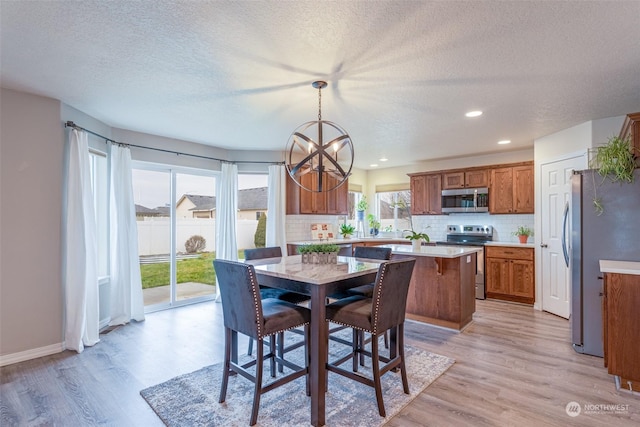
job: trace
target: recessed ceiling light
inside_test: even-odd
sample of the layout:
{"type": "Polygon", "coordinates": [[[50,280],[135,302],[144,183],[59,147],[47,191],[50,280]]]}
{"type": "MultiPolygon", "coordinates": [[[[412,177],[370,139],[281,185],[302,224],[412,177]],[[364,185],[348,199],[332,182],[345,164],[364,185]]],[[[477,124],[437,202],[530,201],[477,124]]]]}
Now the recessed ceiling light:
{"type": "Polygon", "coordinates": [[[389,160],[385,157],[383,157],[379,159],[379,161],[384,162],[388,161],[389,160]]]}
{"type": "Polygon", "coordinates": [[[509,140],[502,140],[497,143],[501,145],[512,143],[511,142],[510,140],[509,140]]]}
{"type": "Polygon", "coordinates": [[[370,167],[374,168],[379,166],[377,165],[379,164],[370,164],[370,167]]]}
{"type": "Polygon", "coordinates": [[[465,116],[468,117],[477,117],[483,114],[483,112],[478,110],[474,111],[471,111],[466,113],[465,116]]]}

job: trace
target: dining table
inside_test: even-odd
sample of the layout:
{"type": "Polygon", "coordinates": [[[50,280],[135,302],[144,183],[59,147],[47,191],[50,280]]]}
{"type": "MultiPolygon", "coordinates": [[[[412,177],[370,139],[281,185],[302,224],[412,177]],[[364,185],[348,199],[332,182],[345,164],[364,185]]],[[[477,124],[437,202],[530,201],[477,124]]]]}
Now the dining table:
{"type": "Polygon", "coordinates": [[[311,395],[311,426],[321,426],[325,424],[325,388],[327,375],[328,323],[325,317],[326,300],[327,296],[345,291],[351,288],[374,282],[380,264],[385,261],[341,256],[337,257],[337,262],[326,264],[314,264],[302,263],[301,255],[245,261],[254,266],[257,278],[260,285],[296,292],[310,296],[310,310],[311,314],[309,351],[310,355],[310,364],[309,368],[311,395]]]}

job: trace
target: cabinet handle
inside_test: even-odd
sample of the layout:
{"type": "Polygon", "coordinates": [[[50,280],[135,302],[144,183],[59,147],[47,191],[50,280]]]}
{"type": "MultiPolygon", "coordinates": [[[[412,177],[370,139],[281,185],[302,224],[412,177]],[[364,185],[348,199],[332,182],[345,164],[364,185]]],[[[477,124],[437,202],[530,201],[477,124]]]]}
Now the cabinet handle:
{"type": "Polygon", "coordinates": [[[540,247],[542,248],[546,248],[549,246],[546,244],[541,244],[540,247]]]}

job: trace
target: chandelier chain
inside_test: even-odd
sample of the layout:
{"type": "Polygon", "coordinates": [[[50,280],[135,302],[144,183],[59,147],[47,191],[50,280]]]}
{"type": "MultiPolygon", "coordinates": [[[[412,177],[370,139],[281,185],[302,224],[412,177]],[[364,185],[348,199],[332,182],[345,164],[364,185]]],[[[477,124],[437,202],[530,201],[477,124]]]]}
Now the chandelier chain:
{"type": "Polygon", "coordinates": [[[319,94],[318,99],[319,99],[318,104],[318,121],[320,121],[322,120],[321,111],[321,86],[318,87],[319,94]]]}

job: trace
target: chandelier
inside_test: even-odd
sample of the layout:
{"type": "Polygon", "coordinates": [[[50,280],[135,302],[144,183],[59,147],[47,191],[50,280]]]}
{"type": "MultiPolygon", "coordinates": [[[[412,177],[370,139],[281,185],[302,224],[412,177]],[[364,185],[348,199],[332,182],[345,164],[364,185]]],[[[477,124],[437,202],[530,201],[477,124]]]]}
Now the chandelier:
{"type": "Polygon", "coordinates": [[[306,190],[314,192],[324,192],[333,190],[346,182],[351,172],[354,154],[351,138],[343,128],[333,122],[322,120],[321,107],[321,90],[328,85],[323,81],[314,81],[311,86],[318,89],[318,120],[306,122],[294,130],[287,143],[285,165],[290,176],[296,184],[306,190]]]}

